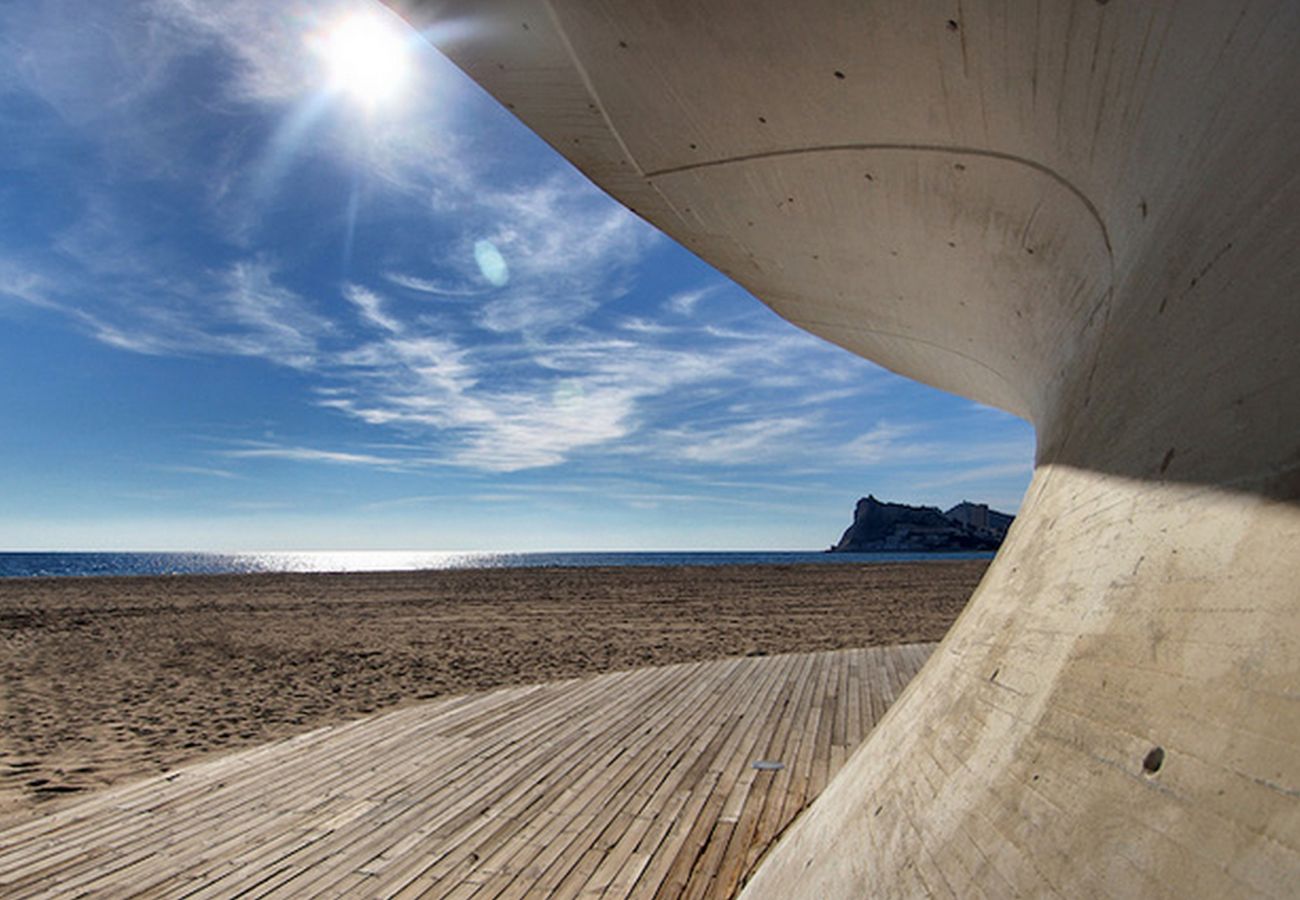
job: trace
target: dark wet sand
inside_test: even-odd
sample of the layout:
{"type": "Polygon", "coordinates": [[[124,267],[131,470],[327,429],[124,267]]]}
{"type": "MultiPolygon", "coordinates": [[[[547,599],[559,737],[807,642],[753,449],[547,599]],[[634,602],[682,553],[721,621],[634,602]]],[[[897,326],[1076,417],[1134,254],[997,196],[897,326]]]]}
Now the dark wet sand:
{"type": "Polygon", "coordinates": [[[984,561],[915,564],[479,570],[449,572],[0,580],[0,826],[65,803],[98,788],[169,769],[205,755],[267,741],[440,695],[637,667],[752,653],[777,653],[939,640],[960,611],[988,565],[984,561]]]}

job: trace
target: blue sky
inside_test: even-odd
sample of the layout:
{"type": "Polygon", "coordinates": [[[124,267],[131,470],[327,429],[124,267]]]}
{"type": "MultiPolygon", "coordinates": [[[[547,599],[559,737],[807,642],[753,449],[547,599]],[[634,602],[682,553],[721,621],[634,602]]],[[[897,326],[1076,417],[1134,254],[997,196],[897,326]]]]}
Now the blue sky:
{"type": "Polygon", "coordinates": [[[859,495],[944,505],[970,497],[1013,512],[1030,477],[1032,429],[1014,417],[920,386],[803,333],[602,193],[377,4],[178,0],[110,3],[53,0],[0,7],[0,549],[820,549],[838,538],[859,495]],[[373,16],[402,41],[403,89],[381,101],[357,91],[333,65],[332,28],[352,15],[373,16]]]}

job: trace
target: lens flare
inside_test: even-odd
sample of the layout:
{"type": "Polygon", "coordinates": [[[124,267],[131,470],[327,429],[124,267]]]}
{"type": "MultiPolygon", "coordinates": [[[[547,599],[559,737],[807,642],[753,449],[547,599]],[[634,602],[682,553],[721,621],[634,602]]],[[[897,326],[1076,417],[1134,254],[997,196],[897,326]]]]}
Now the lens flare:
{"type": "Polygon", "coordinates": [[[474,248],[474,255],[476,263],[484,279],[494,286],[499,287],[506,285],[509,280],[509,267],[504,257],[494,243],[485,239],[476,241],[474,248]]]}

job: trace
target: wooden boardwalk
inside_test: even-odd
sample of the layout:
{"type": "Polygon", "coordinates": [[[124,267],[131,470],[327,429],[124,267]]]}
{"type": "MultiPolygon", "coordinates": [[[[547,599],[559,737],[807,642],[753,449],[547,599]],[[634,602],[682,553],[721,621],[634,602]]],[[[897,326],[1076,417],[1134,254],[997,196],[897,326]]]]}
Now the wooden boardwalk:
{"type": "Polygon", "coordinates": [[[731,659],[631,671],[445,699],[323,729],[99,794],[84,802],[0,833],[0,897],[155,896],[165,897],[302,896],[491,898],[569,896],[616,897],[723,897],[732,896],[772,841],[824,786],[931,653],[933,643],[883,648],[731,659]]]}

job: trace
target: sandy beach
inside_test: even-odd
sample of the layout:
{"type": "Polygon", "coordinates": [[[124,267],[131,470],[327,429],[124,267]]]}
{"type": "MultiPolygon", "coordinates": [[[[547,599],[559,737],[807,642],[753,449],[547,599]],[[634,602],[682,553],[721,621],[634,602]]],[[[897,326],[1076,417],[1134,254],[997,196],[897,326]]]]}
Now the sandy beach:
{"type": "Polygon", "coordinates": [[[92,790],[170,769],[201,757],[448,694],[645,666],[740,655],[835,649],[940,639],[963,606],[988,565],[984,561],[912,564],[478,570],[350,574],[0,580],[0,825],[66,804],[92,790]]]}

